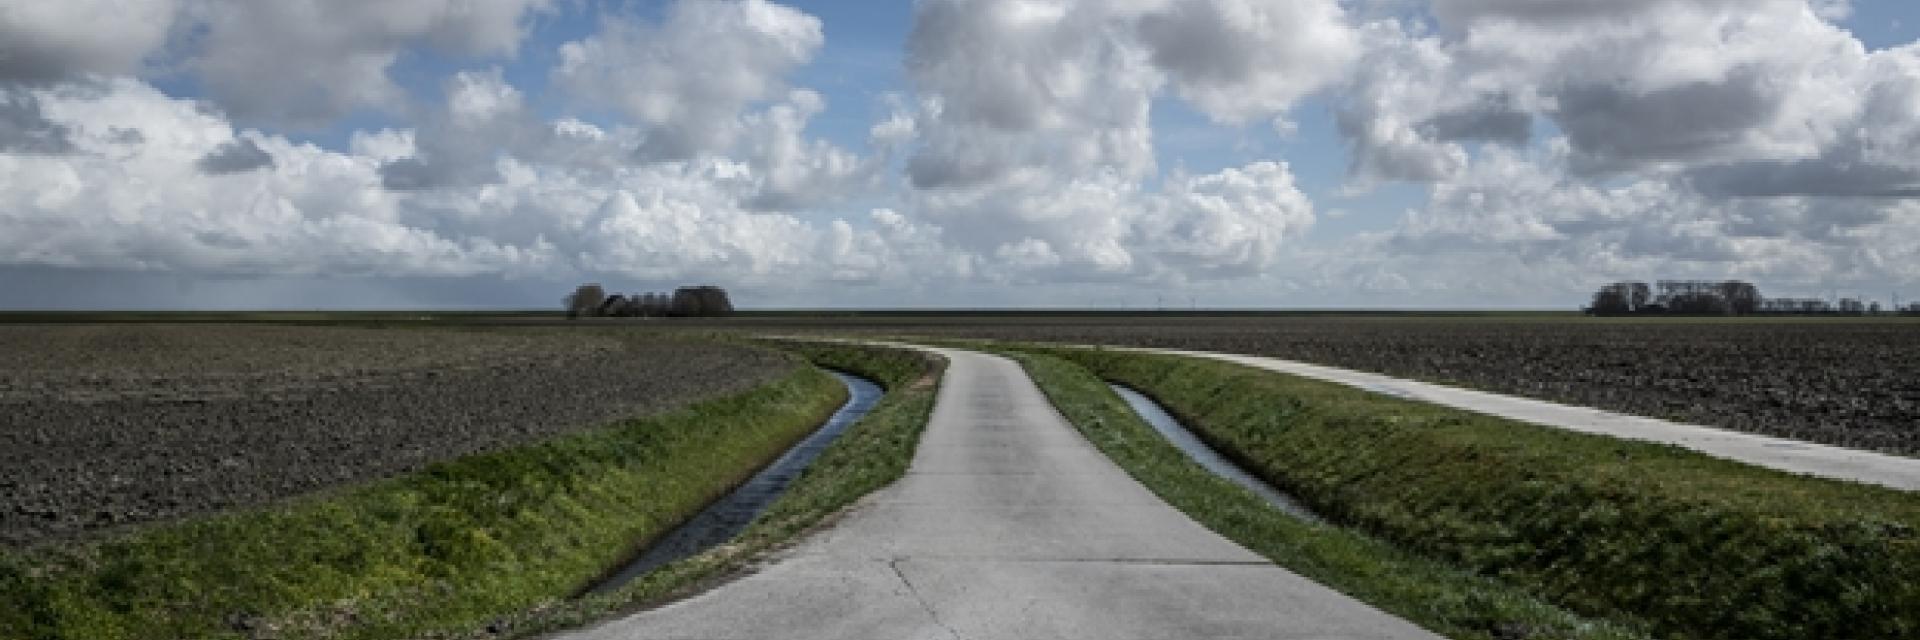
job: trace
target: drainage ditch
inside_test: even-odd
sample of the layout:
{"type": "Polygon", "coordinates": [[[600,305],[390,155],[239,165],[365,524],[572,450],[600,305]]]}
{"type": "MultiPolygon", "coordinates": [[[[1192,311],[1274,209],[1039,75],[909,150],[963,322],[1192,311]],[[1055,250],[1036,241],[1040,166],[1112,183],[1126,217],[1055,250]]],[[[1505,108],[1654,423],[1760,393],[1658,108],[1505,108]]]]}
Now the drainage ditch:
{"type": "Polygon", "coordinates": [[[1192,459],[1214,474],[1242,486],[1257,495],[1277,509],[1302,520],[1319,523],[1325,521],[1294,497],[1272,486],[1221,455],[1183,425],[1154,400],[1130,388],[1119,385],[1110,385],[1141,418],[1192,459]]]}
{"type": "Polygon", "coordinates": [[[787,490],[789,486],[847,427],[866,415],[885,393],[880,386],[864,378],[836,371],[829,371],[847,387],[850,399],[828,421],[741,485],[668,533],[615,573],[588,589],[585,593],[596,594],[610,592],[664,565],[699,553],[732,539],[787,490]]]}

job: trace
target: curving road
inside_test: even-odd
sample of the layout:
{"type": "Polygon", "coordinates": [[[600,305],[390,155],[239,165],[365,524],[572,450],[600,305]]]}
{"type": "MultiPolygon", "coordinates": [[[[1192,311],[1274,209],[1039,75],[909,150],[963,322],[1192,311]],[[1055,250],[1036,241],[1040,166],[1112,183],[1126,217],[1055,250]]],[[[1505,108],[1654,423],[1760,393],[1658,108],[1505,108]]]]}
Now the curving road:
{"type": "Polygon", "coordinates": [[[759,572],[694,598],[562,636],[573,640],[654,639],[888,639],[1089,638],[1429,639],[1438,636],[1286,571],[1197,524],[1150,493],[1084,440],[1053,408],[1016,363],[1003,358],[965,351],[936,350],[951,360],[930,423],[905,479],[867,499],[834,528],[818,533],[759,572]]]}
{"type": "Polygon", "coordinates": [[[1879,485],[1909,491],[1920,490],[1920,458],[1905,457],[1623,414],[1596,409],[1407,380],[1377,374],[1266,357],[1211,352],[1129,347],[1088,347],[1214,359],[1287,374],[1327,381],[1384,394],[1572,431],[1675,445],[1708,455],[1787,472],[1879,485]]]}

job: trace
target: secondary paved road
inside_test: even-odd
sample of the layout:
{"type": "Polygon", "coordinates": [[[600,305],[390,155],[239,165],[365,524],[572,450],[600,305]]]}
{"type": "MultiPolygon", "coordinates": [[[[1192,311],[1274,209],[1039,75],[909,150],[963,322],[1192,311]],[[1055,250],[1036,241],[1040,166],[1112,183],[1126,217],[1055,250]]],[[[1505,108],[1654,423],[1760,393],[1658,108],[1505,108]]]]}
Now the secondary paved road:
{"type": "Polygon", "coordinates": [[[1106,347],[1110,348],[1215,359],[1278,372],[1338,383],[1380,393],[1579,432],[1671,444],[1713,456],[1779,470],[1880,485],[1909,491],[1920,490],[1920,459],[1897,456],[1623,414],[1594,409],[1400,379],[1376,374],[1265,357],[1167,349],[1106,347]]]}
{"type": "Polygon", "coordinates": [[[905,639],[1078,638],[1109,640],[1136,638],[1385,639],[1438,637],[1287,571],[1211,532],[1161,501],[1102,455],[1061,418],[1015,362],[981,353],[941,350],[951,361],[930,423],[906,477],[862,503],[836,527],[818,534],[756,574],[685,601],[573,633],[567,639],[905,639]]]}

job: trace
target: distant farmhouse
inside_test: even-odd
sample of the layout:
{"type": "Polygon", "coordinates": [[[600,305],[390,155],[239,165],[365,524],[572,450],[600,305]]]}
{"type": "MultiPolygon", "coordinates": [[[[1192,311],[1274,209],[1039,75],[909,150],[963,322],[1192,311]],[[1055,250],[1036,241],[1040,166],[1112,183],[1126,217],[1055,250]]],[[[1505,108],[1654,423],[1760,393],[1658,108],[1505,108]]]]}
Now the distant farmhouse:
{"type": "MultiPolygon", "coordinates": [[[[1603,286],[1594,294],[1591,304],[1583,310],[1590,315],[1604,316],[1660,315],[1726,316],[1762,315],[1879,315],[1888,311],[1877,302],[1869,302],[1854,298],[1841,298],[1832,301],[1812,298],[1767,298],[1752,284],[1740,281],[1697,281],[1663,280],[1650,287],[1646,282],[1623,281],[1603,286]]],[[[1905,307],[1895,306],[1890,311],[1906,315],[1920,315],[1920,302],[1905,307]]]]}
{"type": "Polygon", "coordinates": [[[680,287],[672,293],[607,294],[602,286],[595,282],[580,286],[563,300],[568,318],[593,317],[721,317],[733,315],[734,309],[726,290],[716,286],[698,286],[680,287]]]}

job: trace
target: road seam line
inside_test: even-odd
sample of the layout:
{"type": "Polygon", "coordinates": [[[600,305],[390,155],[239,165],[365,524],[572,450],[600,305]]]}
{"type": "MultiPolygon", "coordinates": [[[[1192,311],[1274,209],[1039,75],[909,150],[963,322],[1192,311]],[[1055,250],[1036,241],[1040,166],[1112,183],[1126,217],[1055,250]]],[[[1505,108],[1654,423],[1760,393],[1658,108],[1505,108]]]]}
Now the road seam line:
{"type": "Polygon", "coordinates": [[[899,567],[899,563],[908,559],[904,557],[894,557],[886,560],[886,564],[908,590],[910,594],[928,615],[930,620],[956,640],[962,640],[962,636],[952,627],[943,622],[935,609],[899,567]]]}

